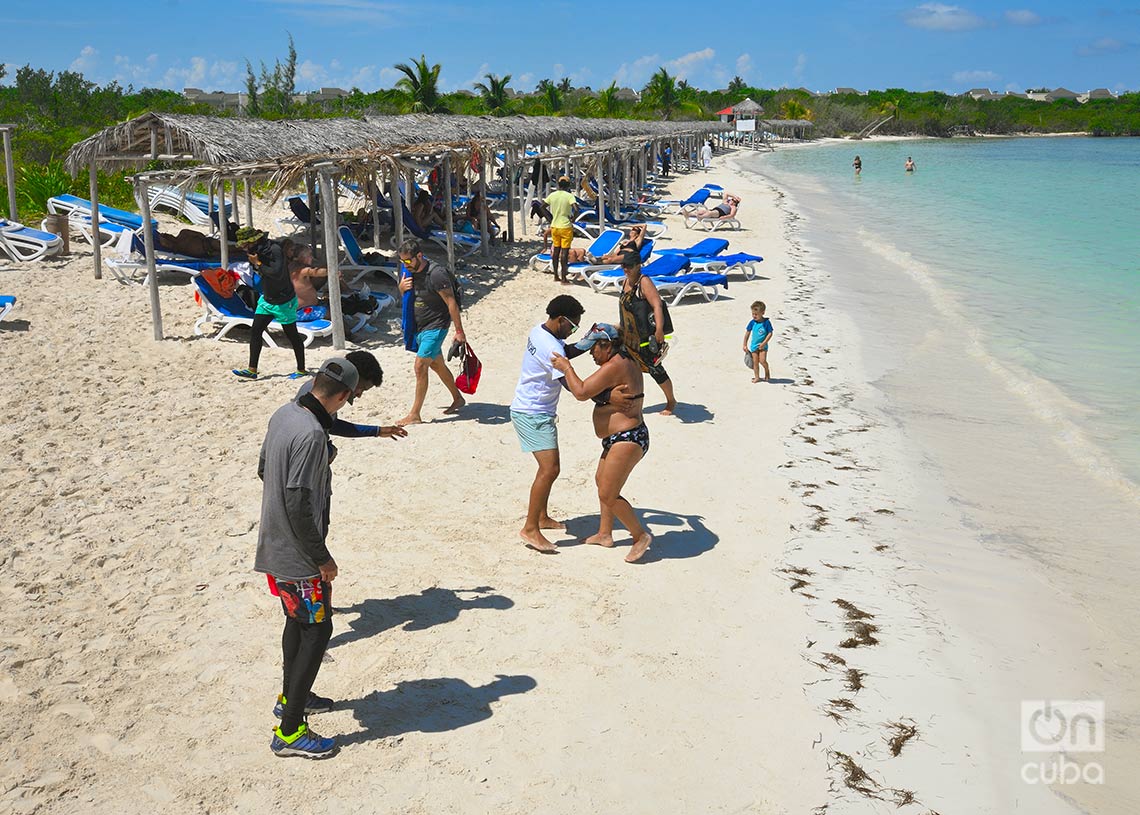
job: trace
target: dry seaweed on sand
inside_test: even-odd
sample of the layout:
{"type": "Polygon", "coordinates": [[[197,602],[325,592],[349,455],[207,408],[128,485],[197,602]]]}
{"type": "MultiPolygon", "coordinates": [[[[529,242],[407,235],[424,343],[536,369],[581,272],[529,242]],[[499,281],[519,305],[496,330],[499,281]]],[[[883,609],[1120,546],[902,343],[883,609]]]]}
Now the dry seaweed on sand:
{"type": "Polygon", "coordinates": [[[833,603],[843,610],[848,620],[858,620],[873,619],[875,616],[860,609],[852,603],[844,599],[840,598],[833,601],[833,603]]]}
{"type": "Polygon", "coordinates": [[[830,751],[829,756],[833,762],[832,767],[838,767],[842,773],[844,786],[868,797],[877,798],[880,785],[871,778],[855,761],[850,755],[837,751],[830,751]]]}
{"type": "Polygon", "coordinates": [[[860,691],[863,687],[863,680],[866,676],[866,673],[854,668],[848,668],[845,673],[844,681],[849,691],[854,692],[860,691]]]}
{"type": "Polygon", "coordinates": [[[879,642],[874,635],[879,630],[877,626],[863,621],[847,622],[847,628],[854,635],[839,643],[839,648],[854,648],[864,646],[877,645],[879,642]]]}
{"type": "Polygon", "coordinates": [[[903,748],[908,741],[916,737],[918,732],[914,722],[903,720],[894,722],[888,723],[888,730],[894,733],[887,740],[888,747],[891,755],[895,757],[899,756],[903,748]]]}

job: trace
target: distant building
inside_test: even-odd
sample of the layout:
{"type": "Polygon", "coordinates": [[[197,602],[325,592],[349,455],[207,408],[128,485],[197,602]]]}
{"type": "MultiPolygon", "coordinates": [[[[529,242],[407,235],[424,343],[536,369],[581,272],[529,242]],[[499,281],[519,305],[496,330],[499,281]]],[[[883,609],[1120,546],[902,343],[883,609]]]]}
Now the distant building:
{"type": "Polygon", "coordinates": [[[990,97],[995,95],[987,88],[976,88],[968,91],[962,95],[967,95],[975,99],[981,99],[985,97],[990,97]]]}
{"type": "Polygon", "coordinates": [[[248,100],[247,95],[243,93],[228,93],[217,91],[208,93],[196,88],[184,88],[183,93],[184,98],[191,102],[208,105],[219,110],[245,111],[248,100]]]}
{"type": "Polygon", "coordinates": [[[1105,88],[1092,89],[1086,93],[1079,96],[1078,99],[1082,104],[1090,100],[1103,99],[1115,99],[1116,97],[1112,92],[1105,88]]]}
{"type": "Polygon", "coordinates": [[[350,94],[342,89],[336,88],[322,87],[319,91],[307,94],[307,101],[319,103],[324,102],[331,101],[349,96],[350,94]]]}
{"type": "Polygon", "coordinates": [[[729,107],[717,112],[718,118],[723,122],[731,122],[739,120],[755,119],[764,112],[762,106],[750,99],[746,98],[736,105],[729,107]]]}
{"type": "Polygon", "coordinates": [[[856,95],[864,95],[864,93],[853,88],[847,87],[837,87],[833,92],[834,94],[839,95],[843,94],[856,95]]]}
{"type": "Polygon", "coordinates": [[[1062,99],[1077,100],[1079,95],[1070,90],[1060,87],[1055,89],[1046,95],[1047,101],[1054,101],[1062,99]]]}
{"type": "Polygon", "coordinates": [[[636,91],[630,88],[623,87],[618,89],[615,94],[615,98],[619,101],[626,101],[639,102],[641,98],[640,94],[636,91]]]}

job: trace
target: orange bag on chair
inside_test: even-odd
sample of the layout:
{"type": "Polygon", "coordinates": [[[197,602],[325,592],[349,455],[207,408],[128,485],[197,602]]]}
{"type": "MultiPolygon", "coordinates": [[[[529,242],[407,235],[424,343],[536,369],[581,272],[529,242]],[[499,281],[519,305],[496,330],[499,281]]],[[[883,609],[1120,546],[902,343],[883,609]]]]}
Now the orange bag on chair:
{"type": "Polygon", "coordinates": [[[234,296],[238,281],[238,276],[233,272],[220,268],[213,268],[202,271],[200,274],[218,294],[224,298],[228,298],[234,296]]]}

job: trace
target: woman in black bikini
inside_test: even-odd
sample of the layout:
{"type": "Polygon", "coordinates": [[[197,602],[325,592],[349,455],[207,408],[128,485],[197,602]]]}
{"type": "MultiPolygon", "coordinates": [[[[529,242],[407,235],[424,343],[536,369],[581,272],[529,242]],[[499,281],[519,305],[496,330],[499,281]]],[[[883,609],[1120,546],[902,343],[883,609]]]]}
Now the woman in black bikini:
{"type": "Polygon", "coordinates": [[[619,300],[619,320],[622,343],[631,357],[640,363],[642,371],[650,374],[651,378],[660,386],[667,400],[661,415],[672,416],[677,404],[671,379],[661,363],[668,348],[664,334],[664,310],[661,298],[652,280],[642,275],[640,254],[628,253],[622,260],[622,268],[625,275],[619,300]],[[638,300],[644,300],[653,316],[653,334],[646,333],[646,327],[639,325],[637,318],[638,300]]]}
{"type": "Polygon", "coordinates": [[[615,516],[628,529],[634,541],[625,561],[631,563],[640,560],[651,545],[652,537],[639,521],[633,508],[620,493],[633,469],[649,450],[649,432],[642,415],[644,397],[641,365],[630,357],[621,343],[619,330],[611,324],[596,323],[575,347],[589,351],[599,369],[583,382],[565,356],[552,355],[551,364],[565,375],[565,384],[578,401],[594,400],[593,420],[595,433],[602,443],[602,452],[595,475],[600,504],[599,532],[585,539],[585,543],[614,547],[613,528],[615,516]],[[611,389],[622,385],[632,394],[629,407],[621,409],[609,402],[611,389]]]}

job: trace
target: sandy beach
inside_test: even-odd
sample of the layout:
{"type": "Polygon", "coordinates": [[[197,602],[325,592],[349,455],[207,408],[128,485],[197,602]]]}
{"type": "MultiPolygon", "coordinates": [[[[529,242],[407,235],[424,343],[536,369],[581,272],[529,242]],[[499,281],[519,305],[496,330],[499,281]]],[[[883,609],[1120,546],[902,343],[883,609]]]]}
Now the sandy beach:
{"type": "MultiPolygon", "coordinates": [[[[852,319],[827,301],[829,273],[800,235],[794,201],[762,179],[738,169],[754,155],[719,153],[712,171],[676,177],[669,190],[680,198],[707,181],[741,194],[742,231],[727,233],[733,249],[764,255],[759,278],[746,282],[738,272],[716,303],[689,301],[672,309],[678,339],[667,360],[681,404],[675,417],[661,416],[661,391],[647,381],[651,450],[625,492],[656,538],[644,564],[624,564],[625,533],[614,551],[572,544],[598,519],[593,473],[598,451],[586,406],[564,396],[559,414],[563,474],[554,487],[550,511],[570,524],[559,556],[541,557],[517,541],[534,462],[520,451],[508,414],[526,334],[561,287],[524,265],[538,244],[531,238],[458,271],[469,282],[464,326],[485,367],[478,393],[459,417],[442,415],[447,393],[432,379],[424,419],[404,440],[342,439],[336,459],[330,548],[339,563],[332,647],[315,689],[341,703],[319,719],[321,733],[341,738],[341,754],[321,763],[276,760],[268,748],[280,663],[280,608],[252,567],[261,492],[255,464],[268,417],[296,391],[288,350],[265,351],[262,380],[238,381],[229,372],[246,361],[246,343],[193,336],[198,307],[183,280],[163,280],[164,342],[152,341],[146,289],[94,278],[83,246],[66,260],[0,267],[0,293],[18,296],[17,309],[2,326],[5,453],[0,458],[5,607],[23,611],[1,638],[0,696],[20,734],[0,755],[4,810],[15,812],[273,812],[315,793],[325,809],[342,812],[929,813],[1080,812],[1044,785],[1017,784],[1016,724],[1008,728],[1010,694],[981,692],[990,652],[922,589],[932,573],[907,549],[922,492],[863,368],[852,319]],[[740,339],[755,299],[764,300],[777,332],[769,357],[774,383],[753,384],[740,359],[740,339]]],[[[391,424],[411,402],[413,358],[396,343],[397,314],[366,345],[384,366],[385,383],[342,413],[350,421],[391,424]]],[[[616,320],[617,298],[577,287],[588,321],[616,320]]],[[[955,575],[999,582],[994,562],[980,557],[955,575]]],[[[701,238],[672,216],[667,246],[684,246],[701,238]]],[[[307,352],[310,369],[335,353],[320,340],[307,352]]]]}

